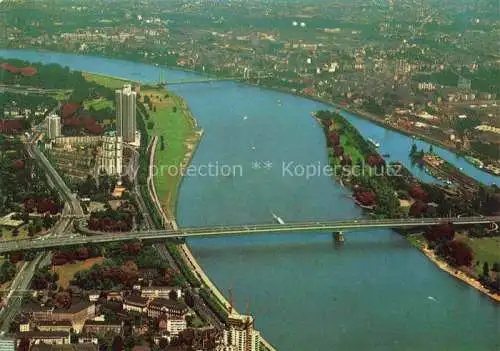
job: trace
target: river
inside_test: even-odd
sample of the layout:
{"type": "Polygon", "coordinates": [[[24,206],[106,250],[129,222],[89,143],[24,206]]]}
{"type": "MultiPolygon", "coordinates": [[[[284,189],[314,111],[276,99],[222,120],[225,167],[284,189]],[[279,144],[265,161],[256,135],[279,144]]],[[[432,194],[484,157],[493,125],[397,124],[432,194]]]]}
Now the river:
{"type": "MultiPolygon", "coordinates": [[[[214,282],[225,292],[232,286],[235,305],[242,312],[247,306],[256,319],[257,326],[271,343],[281,350],[500,350],[500,309],[488,298],[442,271],[398,235],[389,230],[348,233],[344,247],[334,247],[330,235],[320,233],[201,239],[190,241],[193,252],[214,282]]],[[[322,130],[310,116],[310,112],[329,107],[320,103],[281,93],[230,82],[178,85],[171,89],[185,98],[205,133],[193,160],[193,167],[210,164],[229,165],[236,169],[232,176],[207,177],[195,176],[185,178],[181,188],[178,209],[178,221],[181,226],[214,225],[271,222],[273,211],[287,221],[360,217],[361,213],[346,196],[347,192],[325,175],[307,177],[287,173],[287,165],[311,165],[328,163],[322,130]]],[[[31,51],[0,50],[0,56],[21,58],[29,61],[54,62],[76,69],[150,82],[158,78],[158,68],[148,65],[94,57],[31,51]]],[[[347,116],[363,135],[381,143],[381,153],[390,153],[391,159],[402,161],[421,179],[432,181],[430,177],[410,164],[408,154],[412,140],[405,136],[382,128],[352,115],[347,116]]],[[[468,174],[487,184],[499,183],[497,177],[481,171],[449,151],[434,146],[435,151],[468,174]]],[[[167,69],[167,81],[194,75],[167,69]]],[[[419,147],[427,149],[429,145],[418,140],[419,147]]]]}

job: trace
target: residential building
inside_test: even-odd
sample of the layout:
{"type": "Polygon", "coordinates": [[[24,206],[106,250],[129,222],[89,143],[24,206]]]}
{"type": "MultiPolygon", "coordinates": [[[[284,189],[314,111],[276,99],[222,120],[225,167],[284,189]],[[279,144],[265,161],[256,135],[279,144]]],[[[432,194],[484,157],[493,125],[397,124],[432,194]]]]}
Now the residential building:
{"type": "Polygon", "coordinates": [[[98,345],[99,341],[97,337],[89,335],[85,335],[85,334],[78,337],[78,343],[81,344],[94,344],[98,345]]]}
{"type": "Polygon", "coordinates": [[[73,327],[72,322],[68,320],[56,320],[50,321],[38,321],[37,324],[38,330],[43,331],[61,331],[70,332],[73,327]]]}
{"type": "Polygon", "coordinates": [[[122,334],[123,322],[119,323],[115,323],[100,321],[91,320],[87,320],[83,328],[83,334],[90,335],[104,335],[108,334],[117,335],[122,334]]]}
{"type": "Polygon", "coordinates": [[[67,320],[71,322],[76,332],[79,332],[80,326],[83,325],[84,321],[95,317],[95,304],[84,300],[73,300],[69,308],[61,308],[42,306],[34,304],[30,304],[25,307],[24,312],[30,316],[33,321],[62,321],[67,320]]]}
{"type": "Polygon", "coordinates": [[[44,331],[31,331],[27,332],[22,332],[18,333],[16,338],[18,346],[22,339],[27,339],[30,341],[30,345],[38,344],[42,343],[47,344],[70,344],[70,332],[56,331],[52,332],[44,331]]]}
{"type": "Polygon", "coordinates": [[[101,294],[99,291],[92,291],[88,293],[88,298],[90,302],[97,302],[101,294]]]}
{"type": "Polygon", "coordinates": [[[122,301],[122,295],[120,291],[111,291],[107,293],[106,296],[107,301],[122,301]]]}
{"type": "Polygon", "coordinates": [[[100,160],[100,169],[104,171],[109,175],[121,175],[122,171],[123,154],[122,145],[122,136],[103,136],[102,139],[103,142],[100,160]]]}
{"type": "Polygon", "coordinates": [[[177,286],[172,287],[160,286],[153,286],[149,287],[143,287],[141,290],[141,296],[147,298],[158,298],[156,297],[168,299],[170,296],[171,291],[174,291],[178,299],[182,297],[182,288],[177,286]]]}
{"type": "Polygon", "coordinates": [[[127,311],[134,311],[140,313],[145,313],[148,305],[148,300],[149,299],[138,296],[130,296],[126,298],[125,298],[123,302],[123,309],[127,311]]]}
{"type": "Polygon", "coordinates": [[[176,336],[187,328],[187,324],[185,319],[173,319],[167,318],[166,323],[166,329],[171,335],[176,336]]]}
{"type": "Polygon", "coordinates": [[[147,313],[149,318],[159,318],[160,316],[164,316],[168,318],[177,319],[184,319],[188,311],[187,306],[183,303],[179,301],[161,298],[154,298],[150,303],[147,309],[147,313]]]}
{"type": "Polygon", "coordinates": [[[34,345],[31,349],[31,351],[98,351],[98,345],[93,343],[85,343],[83,344],[64,344],[60,345],[54,344],[49,345],[45,344],[40,344],[34,345]]]}
{"type": "Polygon", "coordinates": [[[0,351],[15,351],[16,349],[16,343],[14,339],[0,337],[0,351]]]}
{"type": "Polygon", "coordinates": [[[122,137],[124,142],[134,142],[136,133],[136,101],[137,95],[135,91],[132,91],[131,85],[127,84],[120,90],[115,90],[116,106],[116,123],[117,135],[122,137]]]}
{"type": "Polygon", "coordinates": [[[260,351],[260,333],[254,329],[253,320],[253,316],[240,315],[233,313],[231,313],[228,318],[228,329],[224,330],[224,334],[223,339],[228,351],[260,351]]]}
{"type": "Polygon", "coordinates": [[[61,117],[55,114],[52,114],[47,117],[47,123],[48,135],[51,140],[53,140],[60,136],[61,136],[61,117]]]}
{"type": "Polygon", "coordinates": [[[20,322],[19,327],[19,332],[25,332],[30,331],[31,327],[31,325],[30,321],[26,320],[24,320],[20,322]]]}

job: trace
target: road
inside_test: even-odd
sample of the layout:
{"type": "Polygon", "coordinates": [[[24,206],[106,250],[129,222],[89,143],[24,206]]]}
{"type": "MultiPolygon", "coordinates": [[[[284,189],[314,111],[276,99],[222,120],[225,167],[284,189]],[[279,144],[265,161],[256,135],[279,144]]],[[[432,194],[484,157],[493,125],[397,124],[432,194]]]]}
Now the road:
{"type": "MultiPolygon", "coordinates": [[[[21,268],[12,282],[5,300],[6,306],[0,312],[0,331],[8,332],[10,324],[22,306],[22,302],[24,293],[29,286],[37,267],[50,265],[52,256],[50,252],[48,253],[40,253],[31,262],[24,262],[21,268]]],[[[56,241],[58,236],[66,235],[72,222],[71,218],[64,217],[64,215],[74,213],[78,215],[83,215],[83,211],[79,203],[73,196],[63,181],[44,156],[36,146],[37,137],[33,136],[30,141],[26,146],[30,156],[38,160],[44,169],[49,178],[59,191],[69,206],[65,206],[63,212],[63,216],[50,231],[52,236],[56,241]]]]}
{"type": "Polygon", "coordinates": [[[83,210],[79,202],[76,197],[66,185],[63,180],[47,159],[35,144],[29,143],[27,145],[29,154],[37,160],[53,183],[63,198],[70,206],[71,214],[78,216],[84,216],[83,210]]]}
{"type": "Polygon", "coordinates": [[[8,332],[10,324],[22,306],[22,301],[25,294],[17,292],[22,292],[27,291],[37,267],[50,264],[51,254],[49,253],[44,253],[36,256],[32,261],[23,263],[23,265],[10,286],[10,290],[6,298],[6,302],[7,306],[0,311],[0,330],[3,331],[8,332]]]}
{"type": "MultiPolygon", "coordinates": [[[[224,328],[223,324],[213,312],[205,303],[203,299],[199,295],[197,291],[186,282],[186,288],[188,293],[193,296],[194,304],[193,308],[199,316],[220,331],[224,328]]],[[[155,228],[154,223],[146,206],[144,200],[140,191],[136,176],[138,172],[134,172],[131,181],[134,181],[134,190],[139,208],[139,212],[143,214],[144,222],[144,226],[149,230],[155,228]]],[[[167,262],[169,266],[175,270],[177,274],[182,274],[176,263],[164,244],[154,244],[153,246],[158,252],[161,257],[167,262]]],[[[135,170],[138,170],[138,158],[133,158],[131,168],[135,170]]],[[[149,171],[150,173],[153,167],[149,167],[149,171]]]]}
{"type": "Polygon", "coordinates": [[[73,91],[69,89],[47,89],[39,88],[28,86],[21,86],[0,84],[0,93],[9,92],[7,93],[26,94],[55,94],[62,93],[69,94],[73,91]]]}
{"type": "Polygon", "coordinates": [[[456,225],[487,224],[500,222],[500,215],[490,217],[431,218],[424,218],[416,219],[412,218],[396,219],[373,219],[343,220],[320,222],[301,222],[281,224],[262,224],[214,227],[198,227],[175,230],[155,230],[119,233],[105,233],[91,232],[100,235],[90,236],[77,236],[54,238],[48,238],[44,240],[24,240],[10,241],[0,247],[0,253],[28,249],[52,248],[65,246],[91,244],[108,242],[134,240],[151,240],[168,238],[224,236],[233,235],[246,235],[264,233],[288,234],[296,232],[313,232],[358,231],[370,229],[391,228],[412,228],[438,225],[444,223],[452,223],[456,225]]]}

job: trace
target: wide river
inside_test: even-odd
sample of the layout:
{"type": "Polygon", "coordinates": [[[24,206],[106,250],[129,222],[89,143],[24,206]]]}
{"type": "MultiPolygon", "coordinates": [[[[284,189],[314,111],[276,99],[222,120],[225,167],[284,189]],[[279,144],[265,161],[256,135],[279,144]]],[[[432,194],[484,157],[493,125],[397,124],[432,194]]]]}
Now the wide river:
{"type": "MultiPolygon", "coordinates": [[[[500,350],[500,308],[488,298],[442,271],[398,235],[389,230],[350,232],[343,247],[336,248],[329,234],[320,233],[201,239],[189,241],[194,253],[208,274],[225,294],[232,287],[235,306],[245,312],[247,304],[264,336],[281,351],[297,350],[500,350]]],[[[234,168],[233,176],[186,176],[181,188],[178,209],[178,222],[182,226],[238,224],[272,222],[272,211],[287,221],[350,218],[358,217],[362,214],[347,197],[348,193],[326,175],[300,176],[301,166],[327,163],[327,155],[322,130],[310,116],[311,112],[329,106],[302,98],[230,82],[219,82],[207,84],[173,85],[172,90],[185,98],[205,133],[193,160],[192,165],[227,165],[234,168]]],[[[149,65],[102,58],[31,51],[0,50],[0,56],[65,65],[73,69],[106,74],[147,82],[155,81],[159,75],[158,68],[149,65]]],[[[408,155],[412,140],[405,136],[382,128],[352,115],[346,115],[364,136],[381,142],[381,153],[389,153],[391,159],[402,161],[421,179],[432,181],[425,173],[411,166],[408,155]]],[[[451,152],[435,147],[435,151],[468,174],[487,184],[500,184],[499,178],[480,171],[451,152]]],[[[195,77],[192,73],[166,70],[167,81],[195,77]]],[[[428,148],[428,144],[418,141],[419,147],[428,148]]]]}

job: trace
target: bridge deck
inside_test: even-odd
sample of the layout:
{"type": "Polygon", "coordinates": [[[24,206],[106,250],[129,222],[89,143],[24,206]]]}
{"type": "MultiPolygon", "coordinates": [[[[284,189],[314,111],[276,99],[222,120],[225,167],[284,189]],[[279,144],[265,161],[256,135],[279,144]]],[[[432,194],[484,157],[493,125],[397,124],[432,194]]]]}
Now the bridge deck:
{"type": "Polygon", "coordinates": [[[288,234],[299,232],[348,231],[357,231],[369,229],[392,228],[402,228],[423,227],[437,225],[444,223],[452,223],[456,225],[486,224],[500,222],[500,216],[494,217],[472,217],[450,218],[392,219],[373,220],[369,219],[332,221],[326,222],[303,222],[280,224],[264,224],[231,226],[187,228],[176,230],[154,230],[138,232],[118,233],[103,233],[91,232],[98,235],[90,236],[58,237],[48,238],[44,240],[37,239],[33,240],[23,240],[6,242],[0,245],[0,253],[19,250],[52,248],[66,246],[101,243],[116,241],[139,240],[153,240],[169,238],[223,236],[228,235],[246,235],[264,233],[288,234]]]}

